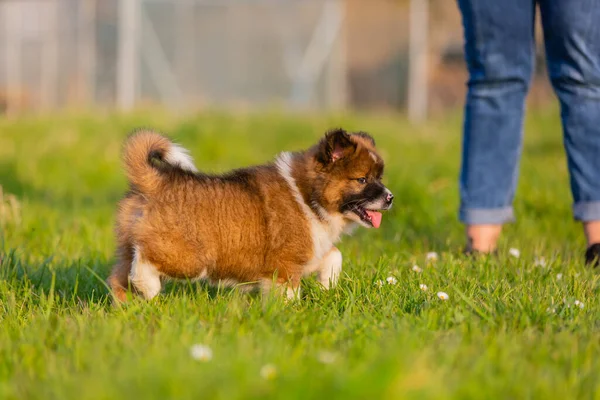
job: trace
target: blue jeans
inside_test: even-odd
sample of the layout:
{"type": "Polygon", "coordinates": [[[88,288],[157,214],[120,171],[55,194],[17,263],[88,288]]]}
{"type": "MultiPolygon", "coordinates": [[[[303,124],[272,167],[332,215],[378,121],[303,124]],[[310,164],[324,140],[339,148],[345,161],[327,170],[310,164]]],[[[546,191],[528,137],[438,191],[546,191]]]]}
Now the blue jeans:
{"type": "MultiPolygon", "coordinates": [[[[562,124],[574,205],[573,210],[575,219],[583,221],[600,220],[600,2],[595,0],[458,0],[463,19],[466,60],[469,73],[468,92],[465,109],[462,166],[460,178],[460,220],[467,224],[500,224],[514,220],[512,205],[518,177],[518,167],[522,144],[523,119],[526,97],[533,72],[535,51],[534,24],[537,2],[541,13],[549,77],[560,102],[562,124]]],[[[539,168],[552,168],[541,164],[539,168]]]]}

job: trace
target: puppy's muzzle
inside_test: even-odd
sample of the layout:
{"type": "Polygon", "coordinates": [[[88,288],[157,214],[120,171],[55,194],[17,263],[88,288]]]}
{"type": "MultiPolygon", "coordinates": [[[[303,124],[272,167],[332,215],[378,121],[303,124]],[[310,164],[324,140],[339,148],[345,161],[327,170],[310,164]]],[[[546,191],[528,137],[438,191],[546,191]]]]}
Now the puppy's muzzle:
{"type": "Polygon", "coordinates": [[[394,196],[389,189],[386,188],[385,191],[384,195],[383,202],[384,203],[382,209],[384,210],[388,210],[392,208],[394,196]]]}
{"type": "Polygon", "coordinates": [[[393,202],[394,195],[391,192],[387,194],[386,199],[386,204],[387,204],[391,206],[393,202]]]}

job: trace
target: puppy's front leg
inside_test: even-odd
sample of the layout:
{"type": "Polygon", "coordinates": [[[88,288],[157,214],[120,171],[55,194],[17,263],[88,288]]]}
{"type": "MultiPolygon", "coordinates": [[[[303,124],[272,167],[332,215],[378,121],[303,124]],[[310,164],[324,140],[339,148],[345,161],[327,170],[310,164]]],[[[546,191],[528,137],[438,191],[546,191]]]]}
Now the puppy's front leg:
{"type": "Polygon", "coordinates": [[[325,255],[321,261],[320,267],[318,272],[319,276],[318,280],[325,288],[330,289],[336,286],[340,276],[342,268],[342,254],[336,247],[332,247],[330,251],[325,255]]]}

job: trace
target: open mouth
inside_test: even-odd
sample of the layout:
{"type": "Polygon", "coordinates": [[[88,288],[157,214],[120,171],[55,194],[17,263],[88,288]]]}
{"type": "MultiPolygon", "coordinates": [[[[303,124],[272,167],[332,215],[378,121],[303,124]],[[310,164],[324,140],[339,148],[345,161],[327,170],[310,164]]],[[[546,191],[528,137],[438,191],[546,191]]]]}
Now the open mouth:
{"type": "Polygon", "coordinates": [[[367,209],[359,206],[356,206],[353,210],[354,213],[359,216],[362,221],[371,226],[375,228],[379,228],[382,218],[382,213],[378,211],[372,210],[367,209]]]}

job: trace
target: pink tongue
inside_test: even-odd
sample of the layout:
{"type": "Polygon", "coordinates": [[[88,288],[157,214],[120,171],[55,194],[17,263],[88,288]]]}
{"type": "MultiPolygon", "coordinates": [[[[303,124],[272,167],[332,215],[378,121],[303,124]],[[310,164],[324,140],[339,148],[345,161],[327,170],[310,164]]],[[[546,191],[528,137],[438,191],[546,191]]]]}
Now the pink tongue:
{"type": "Polygon", "coordinates": [[[376,211],[366,210],[366,212],[369,216],[371,218],[371,222],[374,228],[379,228],[381,223],[382,218],[382,214],[381,213],[376,211]]]}

